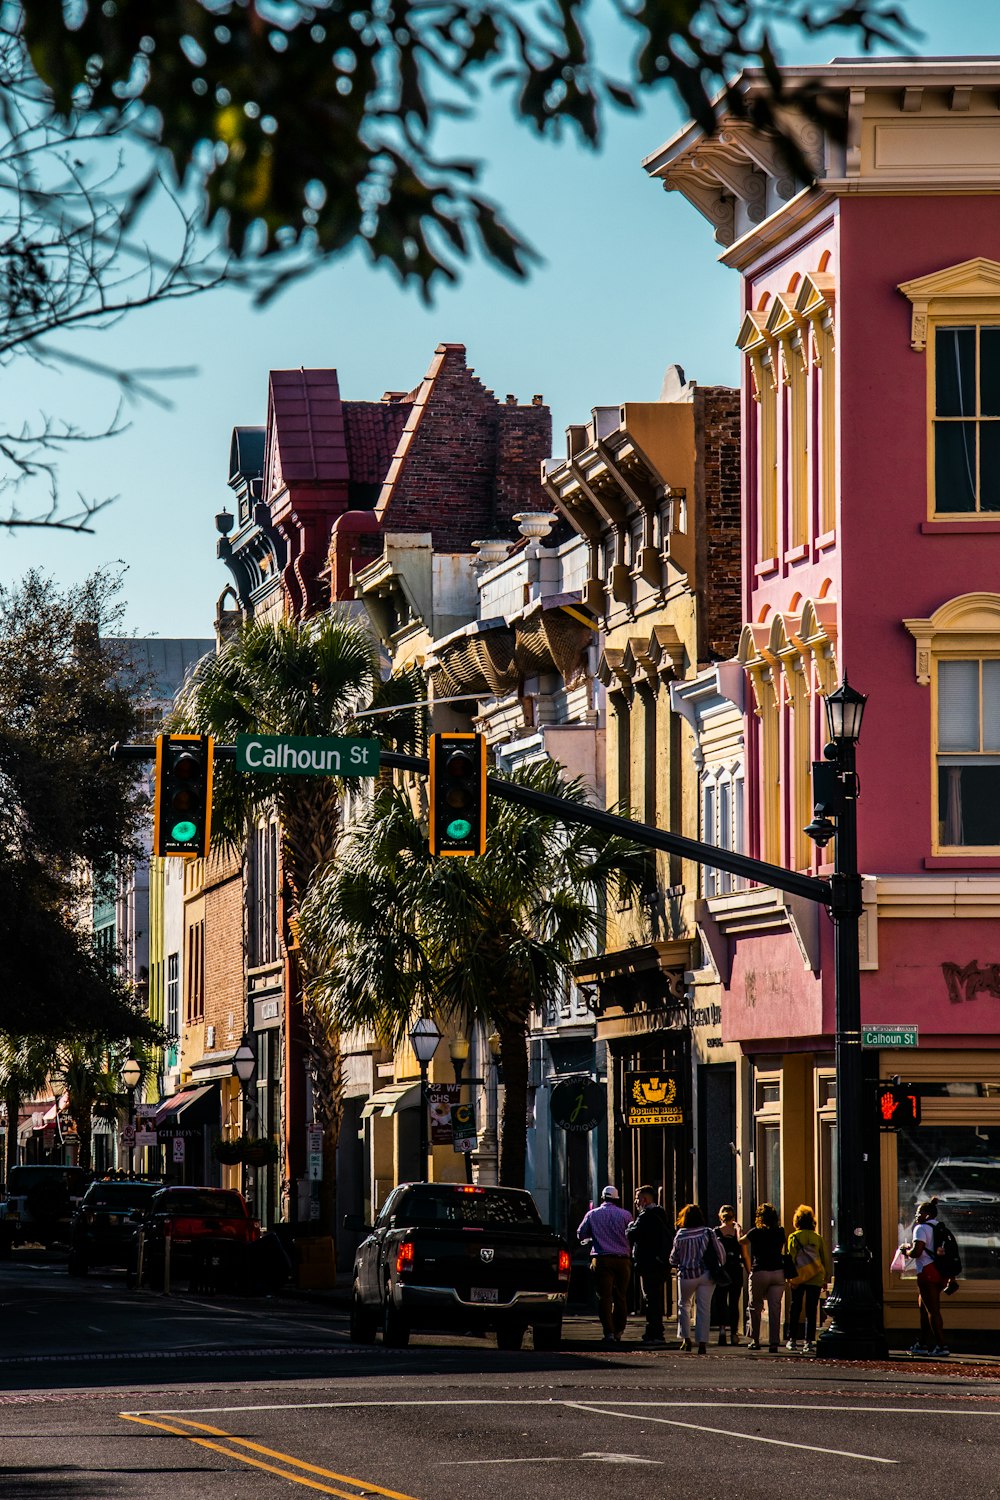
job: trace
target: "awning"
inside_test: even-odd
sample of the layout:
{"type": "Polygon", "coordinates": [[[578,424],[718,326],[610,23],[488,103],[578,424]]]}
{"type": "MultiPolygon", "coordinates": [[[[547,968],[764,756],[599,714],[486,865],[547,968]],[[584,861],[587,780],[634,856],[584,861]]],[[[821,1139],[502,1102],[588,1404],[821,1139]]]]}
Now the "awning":
{"type": "Polygon", "coordinates": [[[166,1137],[198,1130],[209,1123],[218,1126],[218,1092],[214,1084],[206,1084],[179,1091],[161,1104],[154,1118],[153,1124],[158,1134],[166,1137]]]}
{"type": "Polygon", "coordinates": [[[363,1106],[361,1113],[361,1119],[377,1116],[390,1117],[403,1109],[420,1107],[421,1083],[415,1083],[398,1083],[381,1088],[371,1095],[363,1106]]]}

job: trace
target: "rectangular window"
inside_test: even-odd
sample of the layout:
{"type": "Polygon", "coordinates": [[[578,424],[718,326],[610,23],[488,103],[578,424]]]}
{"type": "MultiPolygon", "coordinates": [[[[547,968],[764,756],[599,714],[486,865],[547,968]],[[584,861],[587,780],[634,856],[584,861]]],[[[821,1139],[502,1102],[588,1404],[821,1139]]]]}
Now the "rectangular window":
{"type": "Polygon", "coordinates": [[[938,842],[941,847],[1000,847],[1000,659],[972,659],[940,662],[937,669],[937,808],[938,842]]]}
{"type": "Polygon", "coordinates": [[[271,823],[257,829],[253,846],[248,897],[250,906],[248,926],[250,941],[249,966],[256,967],[274,963],[278,958],[278,826],[271,823]]]}
{"type": "Polygon", "coordinates": [[[940,514],[997,513],[1000,509],[1000,326],[969,325],[934,329],[934,461],[935,511],[940,514]]]}
{"type": "Polygon", "coordinates": [[[768,562],[777,555],[778,463],[777,438],[777,406],[778,396],[773,362],[769,359],[762,363],[760,375],[759,432],[759,554],[760,562],[768,562]]]}
{"type": "Polygon", "coordinates": [[[992,1124],[959,1126],[921,1126],[919,1130],[897,1132],[898,1227],[901,1241],[909,1238],[918,1202],[934,1196],[940,1199],[942,1217],[956,1236],[963,1264],[962,1280],[1000,1280],[1000,1130],[992,1124]]]}
{"type": "Polygon", "coordinates": [[[180,1009],[180,955],[175,952],[168,955],[167,964],[166,1013],[165,1022],[168,1039],[171,1043],[176,1041],[179,1035],[180,1009]]]}
{"type": "Polygon", "coordinates": [[[204,1017],[205,956],[204,951],[204,939],[205,925],[202,921],[193,924],[188,928],[187,977],[187,988],[185,1009],[186,1019],[189,1024],[200,1022],[204,1017]]]}

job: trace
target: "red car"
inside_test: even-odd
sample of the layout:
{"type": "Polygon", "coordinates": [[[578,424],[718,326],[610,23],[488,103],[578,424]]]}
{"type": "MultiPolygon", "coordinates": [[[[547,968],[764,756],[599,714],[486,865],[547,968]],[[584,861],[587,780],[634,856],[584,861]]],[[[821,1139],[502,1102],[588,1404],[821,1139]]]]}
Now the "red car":
{"type": "Polygon", "coordinates": [[[201,1187],[172,1186],[156,1191],[140,1221],[129,1271],[130,1284],[137,1285],[140,1279],[153,1288],[167,1289],[167,1274],[171,1286],[186,1281],[196,1288],[239,1285],[248,1275],[249,1248],[260,1239],[260,1224],[252,1217],[243,1195],[235,1190],[201,1187]]]}

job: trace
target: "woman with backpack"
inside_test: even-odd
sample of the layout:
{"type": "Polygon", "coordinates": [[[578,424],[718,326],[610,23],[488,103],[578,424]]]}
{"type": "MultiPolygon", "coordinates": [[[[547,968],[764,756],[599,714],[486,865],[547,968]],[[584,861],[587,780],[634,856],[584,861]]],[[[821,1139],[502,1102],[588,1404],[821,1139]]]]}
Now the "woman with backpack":
{"type": "Polygon", "coordinates": [[[909,1352],[914,1355],[946,1357],[950,1352],[944,1343],[943,1321],[940,1304],[942,1292],[956,1289],[958,1254],[953,1235],[937,1220],[937,1197],[919,1203],[917,1210],[911,1243],[902,1249],[916,1264],[921,1336],[909,1352]]]}
{"type": "Polygon", "coordinates": [[[815,1343],[818,1307],[821,1289],[830,1279],[833,1270],[831,1257],[824,1238],[816,1232],[814,1210],[808,1205],[800,1204],[793,1217],[793,1231],[787,1240],[787,1255],[794,1269],[794,1275],[787,1283],[791,1290],[791,1301],[789,1315],[789,1338],[785,1347],[797,1351],[802,1319],[803,1307],[805,1311],[805,1350],[812,1353],[815,1343]]]}

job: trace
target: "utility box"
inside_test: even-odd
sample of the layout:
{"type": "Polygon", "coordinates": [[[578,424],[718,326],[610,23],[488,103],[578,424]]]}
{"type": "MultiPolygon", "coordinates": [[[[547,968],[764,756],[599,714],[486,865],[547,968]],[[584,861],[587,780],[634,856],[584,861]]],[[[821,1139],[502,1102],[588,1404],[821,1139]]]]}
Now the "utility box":
{"type": "Polygon", "coordinates": [[[295,1256],[297,1287],[302,1290],[331,1289],[336,1285],[336,1269],[334,1239],[330,1236],[310,1236],[298,1238],[295,1242],[295,1256]]]}

